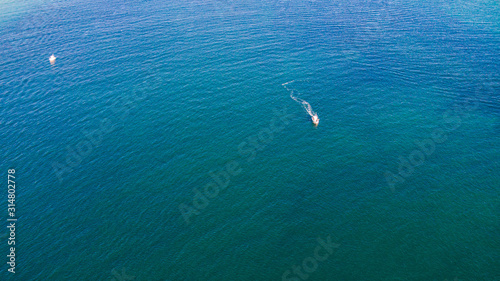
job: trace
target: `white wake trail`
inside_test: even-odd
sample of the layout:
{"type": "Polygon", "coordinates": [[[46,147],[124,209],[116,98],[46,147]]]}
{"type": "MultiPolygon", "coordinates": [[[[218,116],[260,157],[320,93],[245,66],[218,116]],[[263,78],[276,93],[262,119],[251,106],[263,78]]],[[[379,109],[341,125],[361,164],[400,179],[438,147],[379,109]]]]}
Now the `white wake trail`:
{"type": "Polygon", "coordinates": [[[316,112],[314,112],[310,104],[306,101],[300,98],[294,96],[294,89],[290,89],[286,86],[289,84],[294,82],[296,80],[294,80],[282,84],[282,86],[290,92],[290,97],[296,101],[297,102],[301,104],[306,111],[311,117],[316,116],[317,116],[316,112]]]}

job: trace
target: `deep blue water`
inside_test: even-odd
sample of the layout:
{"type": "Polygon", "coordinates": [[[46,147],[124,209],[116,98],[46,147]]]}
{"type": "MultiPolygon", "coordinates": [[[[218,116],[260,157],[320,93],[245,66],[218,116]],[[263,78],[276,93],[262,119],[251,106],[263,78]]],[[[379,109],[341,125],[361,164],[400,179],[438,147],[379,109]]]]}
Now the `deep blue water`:
{"type": "MultiPolygon", "coordinates": [[[[500,39],[500,3],[493,0],[451,3],[443,1],[276,1],[131,1],[56,1],[0,2],[0,149],[1,171],[6,177],[8,169],[16,169],[16,274],[7,273],[7,230],[0,233],[4,260],[0,280],[396,280],[500,280],[500,39]],[[309,102],[322,121],[314,128],[307,114],[282,84],[288,81],[297,96],[309,102]],[[321,248],[322,261],[314,250],[330,240],[330,248],[321,248]],[[52,53],[58,58],[53,66],[48,59],[52,53]],[[212,175],[222,181],[218,188],[212,175]]],[[[7,183],[5,179],[0,207],[7,220],[7,183]]]]}

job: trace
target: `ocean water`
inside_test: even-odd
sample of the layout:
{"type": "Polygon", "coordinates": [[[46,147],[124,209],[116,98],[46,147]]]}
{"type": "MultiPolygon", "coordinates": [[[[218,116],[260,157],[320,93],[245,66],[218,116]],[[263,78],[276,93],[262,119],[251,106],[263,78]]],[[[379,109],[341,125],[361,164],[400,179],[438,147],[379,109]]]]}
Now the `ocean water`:
{"type": "MultiPolygon", "coordinates": [[[[494,0],[456,1],[297,1],[215,1],[41,1],[0,1],[0,160],[1,173],[16,169],[16,274],[8,272],[7,228],[0,233],[3,259],[0,280],[296,280],[437,280],[500,280],[500,19],[500,3],[494,0]],[[314,128],[308,115],[282,84],[288,82],[295,95],[309,103],[322,121],[314,128]],[[52,53],[58,58],[52,66],[48,59],[52,53]]],[[[7,182],[5,178],[0,208],[7,221],[7,182]]]]}

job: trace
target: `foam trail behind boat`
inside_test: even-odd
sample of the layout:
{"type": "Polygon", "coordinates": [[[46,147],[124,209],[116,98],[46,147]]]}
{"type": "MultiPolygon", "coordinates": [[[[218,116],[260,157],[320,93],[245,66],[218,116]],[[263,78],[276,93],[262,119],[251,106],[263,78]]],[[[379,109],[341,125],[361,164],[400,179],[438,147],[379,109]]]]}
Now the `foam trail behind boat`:
{"type": "Polygon", "coordinates": [[[306,101],[300,98],[294,96],[294,89],[290,89],[286,86],[289,84],[294,82],[295,80],[281,84],[290,92],[290,97],[296,101],[296,102],[301,103],[303,107],[310,116],[312,117],[316,115],[317,115],[313,110],[310,104],[306,101]]]}

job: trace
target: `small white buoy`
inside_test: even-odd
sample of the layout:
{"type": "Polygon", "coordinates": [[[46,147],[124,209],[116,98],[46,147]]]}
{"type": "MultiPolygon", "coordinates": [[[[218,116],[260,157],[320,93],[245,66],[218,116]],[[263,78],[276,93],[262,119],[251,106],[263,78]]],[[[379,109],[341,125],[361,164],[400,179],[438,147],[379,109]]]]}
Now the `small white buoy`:
{"type": "Polygon", "coordinates": [[[52,54],[49,59],[50,63],[53,64],[55,63],[56,57],[52,54]]]}

